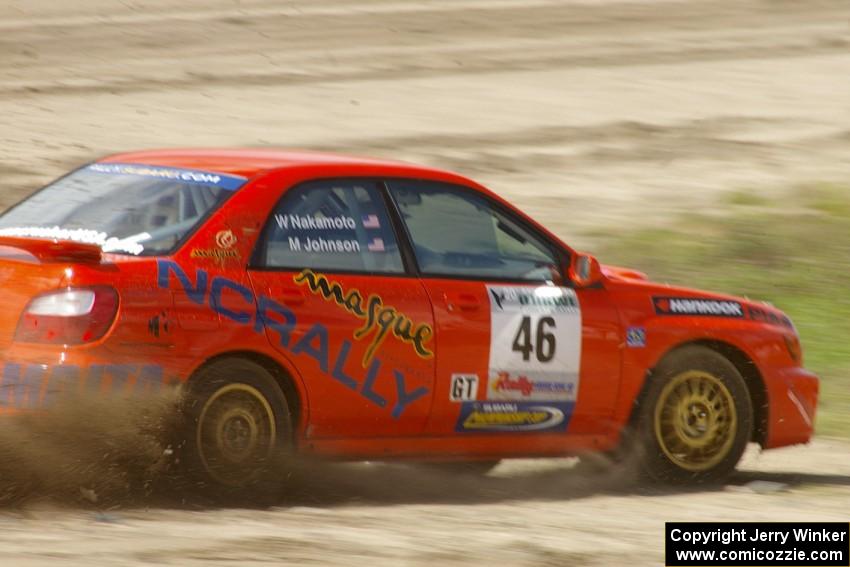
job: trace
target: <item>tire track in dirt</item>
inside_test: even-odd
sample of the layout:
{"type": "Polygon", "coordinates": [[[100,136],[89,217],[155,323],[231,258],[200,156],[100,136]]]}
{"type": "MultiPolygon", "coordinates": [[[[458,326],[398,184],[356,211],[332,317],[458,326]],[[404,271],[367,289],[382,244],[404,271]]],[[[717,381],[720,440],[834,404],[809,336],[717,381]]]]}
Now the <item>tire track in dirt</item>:
{"type": "Polygon", "coordinates": [[[292,8],[201,12],[199,21],[191,21],[189,14],[131,14],[123,17],[74,19],[76,25],[57,34],[37,31],[48,22],[7,22],[8,32],[0,45],[0,51],[10,54],[0,60],[0,77],[8,75],[0,88],[0,96],[41,95],[76,95],[186,89],[202,86],[275,86],[468,74],[592,66],[611,67],[698,61],[800,57],[845,52],[850,44],[850,33],[838,14],[850,17],[850,9],[828,3],[823,11],[779,4],[760,10],[718,6],[713,10],[675,3],[666,6],[662,16],[639,5],[577,6],[542,1],[524,5],[513,2],[434,5],[409,3],[379,5],[373,10],[348,10],[348,15],[329,17],[328,8],[299,10],[292,8]],[[124,63],[119,72],[106,76],[93,70],[103,56],[95,47],[104,43],[122,45],[124,63]],[[92,54],[93,63],[78,62],[56,77],[53,61],[64,56],[68,43],[92,54]],[[158,54],[169,47],[190,55],[163,68],[158,54]],[[255,53],[264,54],[250,65],[227,64],[255,53]],[[492,42],[495,20],[502,42],[492,42]],[[38,69],[51,69],[53,77],[45,80],[38,69]]]}

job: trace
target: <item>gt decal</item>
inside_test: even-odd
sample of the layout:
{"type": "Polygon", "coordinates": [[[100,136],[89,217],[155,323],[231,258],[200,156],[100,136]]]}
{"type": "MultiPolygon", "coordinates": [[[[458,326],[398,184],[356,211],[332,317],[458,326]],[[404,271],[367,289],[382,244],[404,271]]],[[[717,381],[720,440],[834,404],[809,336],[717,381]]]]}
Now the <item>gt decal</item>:
{"type": "Polygon", "coordinates": [[[677,297],[653,297],[653,302],[656,314],[667,316],[707,316],[737,318],[743,318],[744,314],[742,304],[736,301],[707,298],[677,297]]]}
{"type": "Polygon", "coordinates": [[[206,271],[197,268],[194,284],[178,264],[172,261],[159,259],[157,263],[158,271],[158,287],[168,289],[172,273],[190,300],[200,305],[208,302],[210,309],[222,317],[242,325],[250,325],[255,333],[263,333],[267,329],[278,337],[280,346],[287,349],[295,355],[312,359],[323,374],[349,388],[376,406],[388,409],[394,419],[400,418],[409,405],[426,396],[430,390],[425,386],[410,387],[406,376],[398,369],[390,368],[388,373],[382,373],[382,360],[377,357],[371,358],[362,381],[348,373],[348,359],[352,344],[345,340],[336,350],[329,344],[328,329],[322,323],[314,323],[298,341],[292,341],[291,334],[298,324],[296,314],[286,306],[266,296],[258,296],[255,304],[251,290],[224,277],[216,276],[211,279],[206,271]],[[388,400],[375,391],[376,382],[381,378],[390,379],[394,385],[395,400],[388,400]],[[231,298],[241,297],[245,310],[224,307],[222,297],[225,289],[232,291],[231,298]]]}
{"type": "Polygon", "coordinates": [[[477,399],[477,395],[479,379],[477,374],[452,374],[449,397],[450,401],[456,402],[465,401],[469,401],[477,399]]]}
{"type": "Polygon", "coordinates": [[[376,294],[372,294],[366,300],[356,288],[346,292],[338,282],[331,281],[327,276],[306,269],[293,278],[296,284],[308,286],[311,292],[335,304],[347,312],[364,321],[363,326],[354,332],[354,338],[360,340],[374,331],[374,335],[362,361],[364,368],[368,366],[379,346],[390,333],[402,342],[411,345],[415,353],[422,358],[430,358],[434,353],[425,346],[433,335],[433,328],[427,323],[416,324],[407,316],[397,311],[394,307],[384,305],[382,298],[376,294]]]}
{"type": "Polygon", "coordinates": [[[574,404],[572,402],[562,403],[521,402],[507,403],[479,402],[467,402],[462,405],[460,416],[455,429],[459,432],[525,432],[564,431],[571,415],[574,404]]]}
{"type": "Polygon", "coordinates": [[[487,285],[490,300],[491,320],[487,399],[511,401],[547,401],[574,402],[578,392],[581,344],[581,310],[575,290],[552,286],[515,286],[487,285]]]}

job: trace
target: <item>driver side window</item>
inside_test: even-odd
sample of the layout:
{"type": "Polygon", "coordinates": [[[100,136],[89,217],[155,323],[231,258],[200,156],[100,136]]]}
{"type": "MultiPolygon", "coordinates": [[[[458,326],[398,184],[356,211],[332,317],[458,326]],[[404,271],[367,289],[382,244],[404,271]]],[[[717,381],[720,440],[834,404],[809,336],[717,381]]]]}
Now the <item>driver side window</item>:
{"type": "Polygon", "coordinates": [[[403,273],[404,269],[398,244],[381,195],[374,181],[351,181],[339,180],[308,183],[289,190],[275,209],[266,231],[266,237],[259,264],[268,268],[301,270],[307,268],[332,272],[403,273]]]}
{"type": "Polygon", "coordinates": [[[558,272],[558,263],[553,252],[534,235],[497,209],[493,208],[489,201],[471,191],[453,186],[430,182],[396,180],[388,183],[391,194],[398,206],[411,238],[416,258],[423,276],[458,276],[483,279],[511,279],[529,281],[551,281],[558,272]]]}

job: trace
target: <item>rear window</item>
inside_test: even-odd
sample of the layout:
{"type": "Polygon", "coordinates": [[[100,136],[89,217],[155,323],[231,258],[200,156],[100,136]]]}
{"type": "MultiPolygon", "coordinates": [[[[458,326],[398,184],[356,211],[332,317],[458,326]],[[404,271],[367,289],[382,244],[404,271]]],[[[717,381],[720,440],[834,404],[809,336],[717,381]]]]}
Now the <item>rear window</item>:
{"type": "Polygon", "coordinates": [[[0,216],[0,236],[51,238],[98,244],[105,252],[136,255],[158,255],[168,253],[211,212],[246,182],[246,178],[195,170],[129,164],[95,163],[76,171],[46,187],[0,216]]]}

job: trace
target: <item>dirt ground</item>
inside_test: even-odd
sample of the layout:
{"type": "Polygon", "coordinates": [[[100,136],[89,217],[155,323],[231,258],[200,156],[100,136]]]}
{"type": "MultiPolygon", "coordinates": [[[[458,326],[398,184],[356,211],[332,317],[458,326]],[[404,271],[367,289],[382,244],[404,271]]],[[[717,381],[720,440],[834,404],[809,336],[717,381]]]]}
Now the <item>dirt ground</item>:
{"type": "Polygon", "coordinates": [[[289,484],[291,492],[276,508],[213,507],[196,500],[183,503],[173,490],[169,497],[154,498],[147,506],[120,504],[104,506],[33,500],[0,513],[0,553],[8,565],[178,565],[317,565],[388,566],[469,565],[566,566],[663,565],[664,521],[846,521],[850,494],[850,443],[822,439],[807,447],[748,454],[738,473],[723,487],[687,489],[652,487],[631,483],[621,471],[594,475],[577,467],[574,459],[506,461],[485,477],[446,475],[408,467],[371,464],[325,465],[300,472],[289,484]]]}
{"type": "MultiPolygon", "coordinates": [[[[630,225],[662,222],[677,212],[720,207],[725,192],[743,188],[782,198],[781,189],[799,183],[850,179],[850,4],[844,0],[368,0],[207,0],[198,3],[173,0],[6,0],[0,3],[0,209],[76,164],[113,151],[164,146],[278,146],[318,148],[388,156],[457,169],[491,186],[576,244],[593,247],[593,233],[630,225]]],[[[0,513],[0,556],[5,564],[233,564],[448,565],[495,563],[517,565],[661,565],[664,520],[846,520],[850,502],[850,445],[822,439],[811,446],[751,455],[731,484],[720,490],[670,491],[630,486],[574,471],[570,461],[504,463],[487,479],[435,478],[391,467],[347,466],[303,485],[297,498],[270,510],[217,509],[174,501],[116,509],[33,500],[0,513]]]]}

